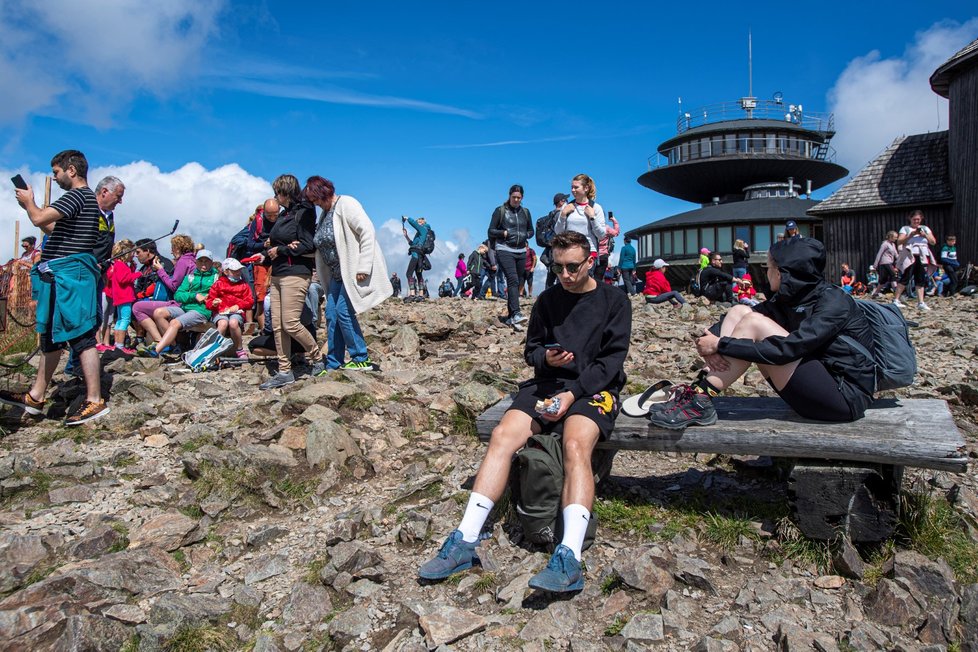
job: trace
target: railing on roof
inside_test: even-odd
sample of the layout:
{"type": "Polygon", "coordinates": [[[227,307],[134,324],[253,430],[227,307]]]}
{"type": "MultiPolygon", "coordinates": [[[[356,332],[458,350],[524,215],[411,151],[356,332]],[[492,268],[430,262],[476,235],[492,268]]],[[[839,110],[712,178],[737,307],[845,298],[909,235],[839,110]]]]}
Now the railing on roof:
{"type": "Polygon", "coordinates": [[[703,106],[687,112],[682,112],[677,119],[677,134],[681,134],[690,129],[701,126],[725,121],[749,119],[782,121],[808,129],[821,132],[834,132],[834,115],[805,112],[802,105],[786,104],[782,101],[768,100],[758,100],[754,98],[743,98],[734,102],[726,102],[703,106]]]}
{"type": "Polygon", "coordinates": [[[738,134],[727,134],[692,140],[675,146],[663,152],[659,152],[648,158],[648,169],[661,168],[676,164],[697,160],[728,158],[759,158],[778,157],[786,159],[810,159],[831,162],[835,159],[835,150],[825,142],[780,134],[767,134],[755,137],[742,137],[738,134]]]}

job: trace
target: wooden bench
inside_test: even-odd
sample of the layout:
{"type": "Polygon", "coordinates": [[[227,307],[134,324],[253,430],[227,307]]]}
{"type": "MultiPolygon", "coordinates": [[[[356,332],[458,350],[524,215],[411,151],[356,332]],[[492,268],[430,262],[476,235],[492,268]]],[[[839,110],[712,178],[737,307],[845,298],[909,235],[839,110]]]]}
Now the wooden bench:
{"type": "MultiPolygon", "coordinates": [[[[770,456],[790,460],[789,491],[795,522],[807,537],[825,540],[838,536],[840,529],[854,542],[882,541],[892,535],[899,519],[899,490],[904,466],[964,473],[968,461],[961,433],[957,429],[945,401],[933,399],[878,399],[859,421],[841,424],[812,421],[798,416],[779,398],[718,397],[714,399],[719,419],[713,426],[693,426],[679,432],[653,427],[647,419],[619,416],[611,438],[597,445],[604,449],[770,456]]],[[[480,439],[486,441],[512,400],[507,397],[476,418],[480,439]]]]}

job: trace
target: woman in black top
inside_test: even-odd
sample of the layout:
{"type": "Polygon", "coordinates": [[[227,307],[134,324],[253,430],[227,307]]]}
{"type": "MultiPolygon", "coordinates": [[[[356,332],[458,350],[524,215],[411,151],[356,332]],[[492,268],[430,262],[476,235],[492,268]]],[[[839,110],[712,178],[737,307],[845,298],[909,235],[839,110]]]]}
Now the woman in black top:
{"type": "Polygon", "coordinates": [[[750,253],[748,246],[742,239],[738,239],[734,242],[733,249],[733,254],[732,275],[736,278],[742,278],[747,273],[750,253]]]}
{"type": "Polygon", "coordinates": [[[268,389],[289,384],[295,381],[291,366],[291,344],[293,340],[302,346],[307,356],[319,360],[318,344],[302,324],[300,318],[313,272],[315,251],[313,240],[316,219],[314,207],[302,197],[298,180],[292,175],[286,174],[278,177],[273,183],[273,190],[281,208],[280,216],[266,229],[262,264],[270,265],[271,273],[269,292],[271,299],[272,326],[276,345],[279,369],[277,374],[261,385],[260,389],[268,389]]]}

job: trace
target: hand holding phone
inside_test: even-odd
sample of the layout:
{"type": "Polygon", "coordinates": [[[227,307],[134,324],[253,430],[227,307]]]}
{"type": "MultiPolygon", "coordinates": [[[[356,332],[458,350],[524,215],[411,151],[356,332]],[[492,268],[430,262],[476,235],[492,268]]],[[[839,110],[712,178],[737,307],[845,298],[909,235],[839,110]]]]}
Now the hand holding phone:
{"type": "Polygon", "coordinates": [[[560,353],[564,351],[564,349],[561,344],[557,343],[550,343],[544,345],[545,349],[554,351],[560,353]]]}
{"type": "Polygon", "coordinates": [[[20,174],[18,174],[11,178],[12,182],[16,189],[25,190],[29,188],[26,182],[20,174]]]}

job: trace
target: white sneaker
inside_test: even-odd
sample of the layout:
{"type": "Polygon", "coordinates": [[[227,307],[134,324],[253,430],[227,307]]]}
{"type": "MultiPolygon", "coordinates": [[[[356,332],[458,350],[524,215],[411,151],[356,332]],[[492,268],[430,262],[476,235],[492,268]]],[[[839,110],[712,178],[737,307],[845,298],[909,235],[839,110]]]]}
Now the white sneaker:
{"type": "Polygon", "coordinates": [[[894,299],[892,303],[896,306],[900,308],[902,308],[906,307],[904,303],[903,303],[898,299],[894,299]]]}
{"type": "Polygon", "coordinates": [[[931,309],[927,304],[923,302],[919,302],[917,305],[918,309],[926,311],[930,311],[931,309]]]}

